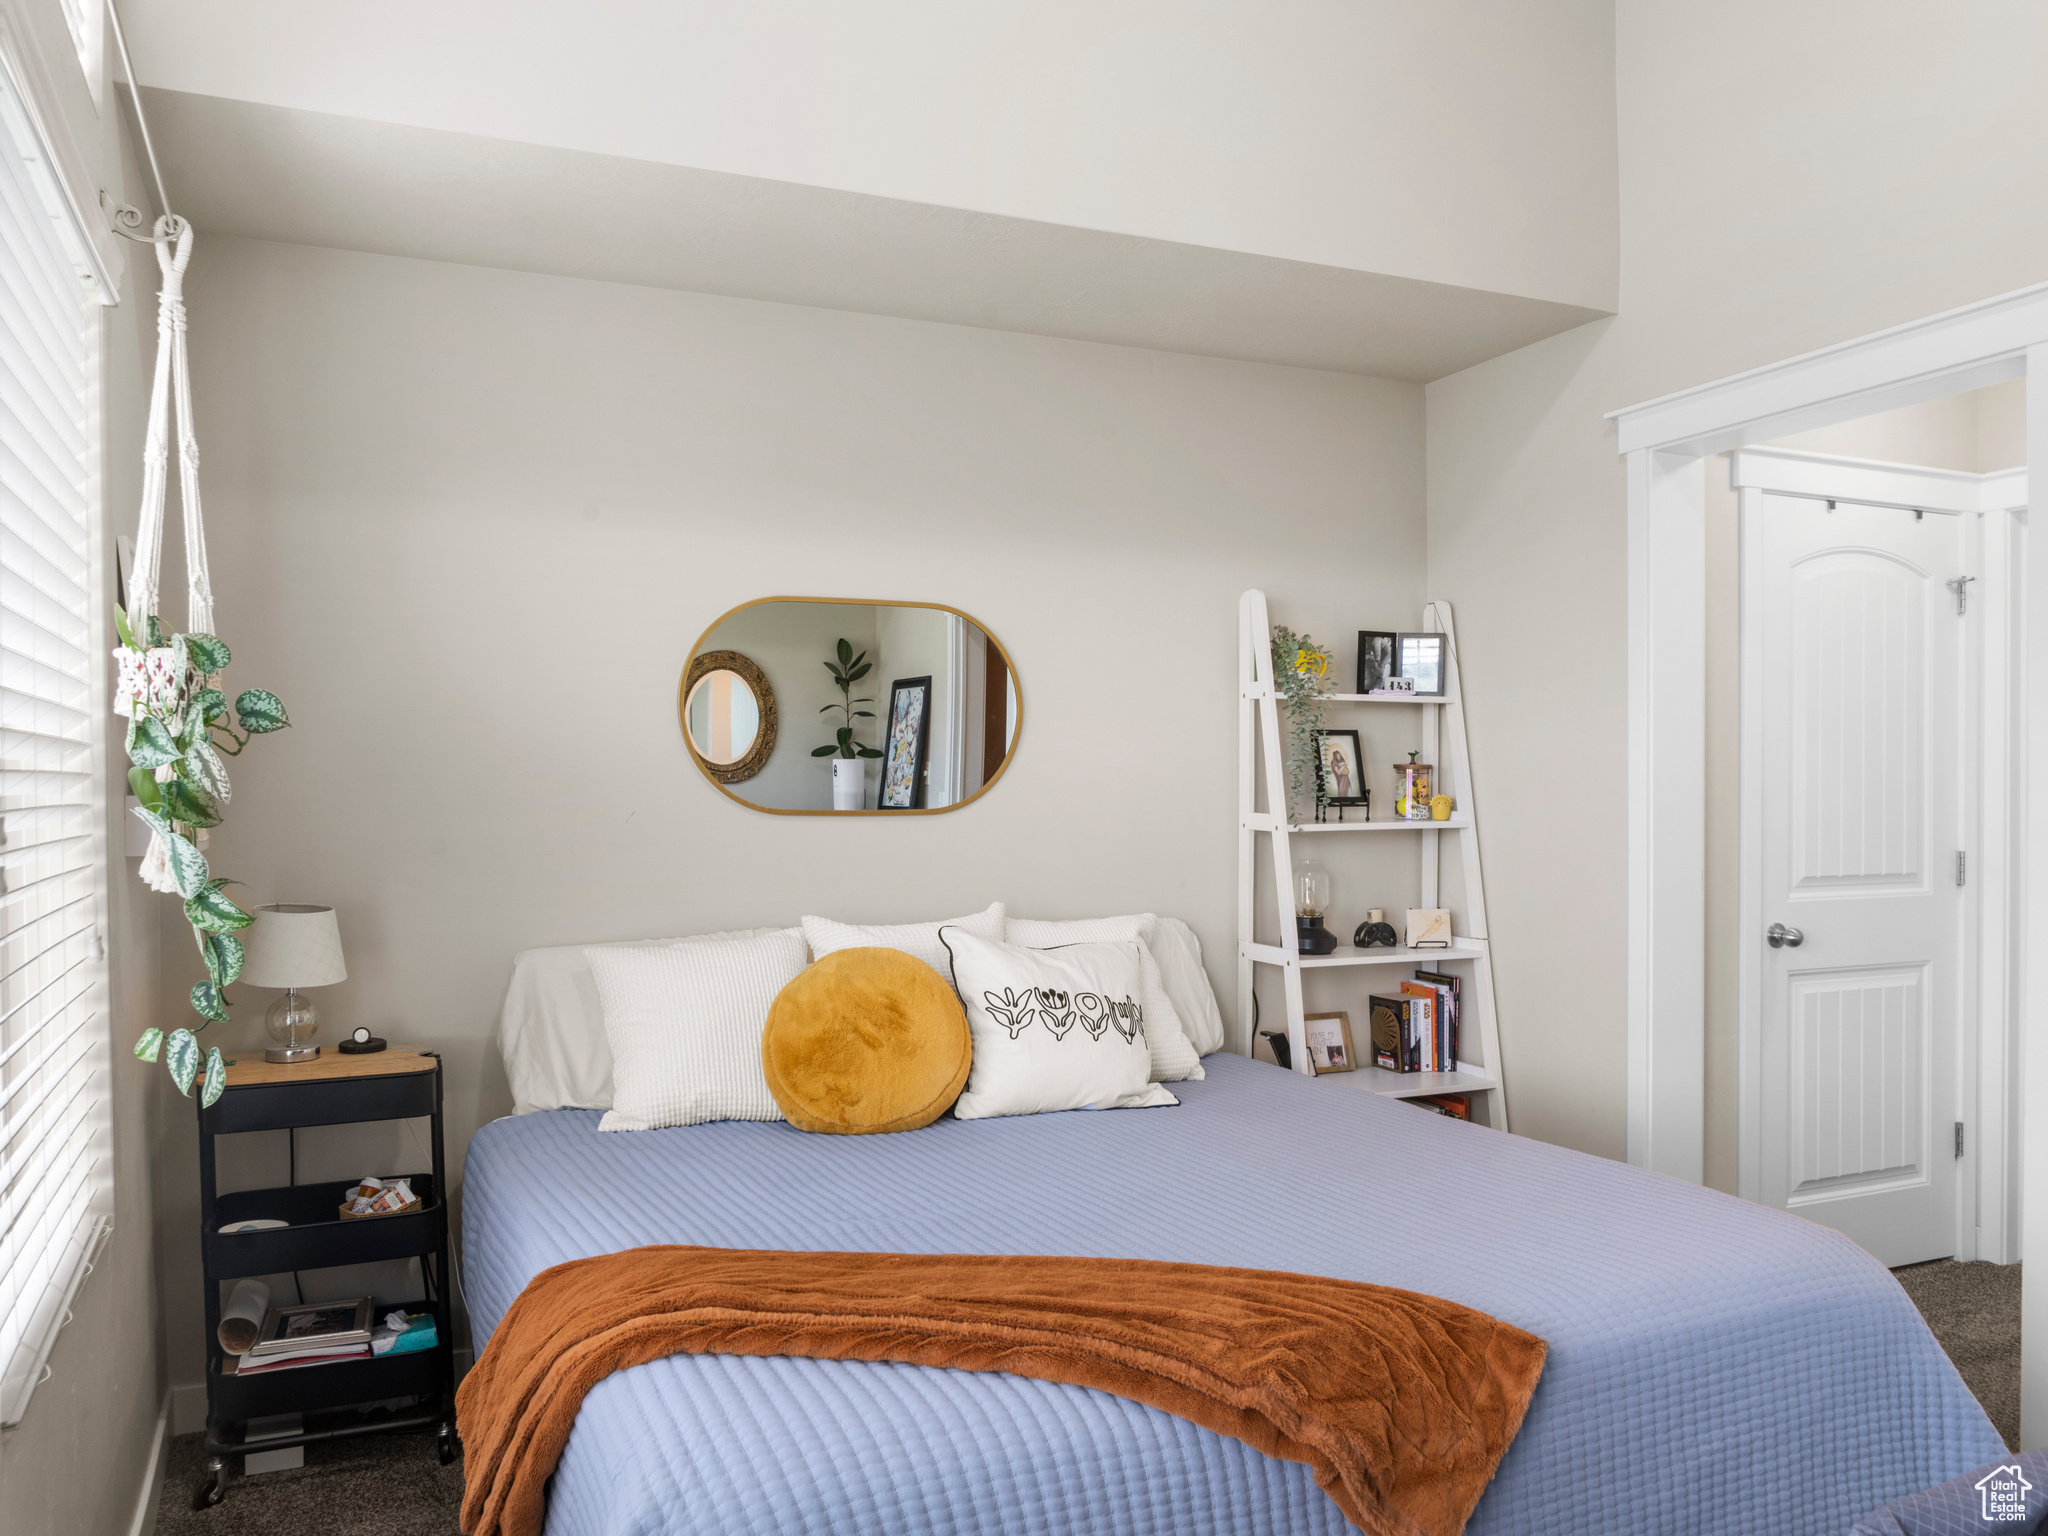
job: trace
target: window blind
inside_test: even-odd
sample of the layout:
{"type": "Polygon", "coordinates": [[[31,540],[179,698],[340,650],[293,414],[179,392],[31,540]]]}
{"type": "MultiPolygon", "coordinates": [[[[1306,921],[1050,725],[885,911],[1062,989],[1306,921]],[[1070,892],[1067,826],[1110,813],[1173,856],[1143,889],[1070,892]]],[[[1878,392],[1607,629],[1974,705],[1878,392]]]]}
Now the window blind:
{"type": "Polygon", "coordinates": [[[8,83],[0,80],[0,1425],[19,1421],[105,1221],[108,1028],[100,915],[104,894],[102,675],[105,649],[95,635],[94,450],[98,340],[96,310],[78,275],[48,164],[8,83]]]}

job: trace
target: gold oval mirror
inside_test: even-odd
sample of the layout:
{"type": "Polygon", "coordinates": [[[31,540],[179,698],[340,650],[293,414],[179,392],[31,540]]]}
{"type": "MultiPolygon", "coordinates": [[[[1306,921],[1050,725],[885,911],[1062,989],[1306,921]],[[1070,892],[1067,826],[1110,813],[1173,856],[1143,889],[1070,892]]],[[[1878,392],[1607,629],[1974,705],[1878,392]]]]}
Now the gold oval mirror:
{"type": "Polygon", "coordinates": [[[1006,649],[973,617],[944,605],[839,599],[767,598],[733,609],[704,631],[685,670],[678,700],[684,740],[699,768],[727,794],[753,808],[777,814],[916,814],[956,809],[978,797],[1004,772],[1014,752],[1022,712],[1017,680],[1006,649]],[[778,740],[777,719],[785,709],[794,727],[778,740]]]}

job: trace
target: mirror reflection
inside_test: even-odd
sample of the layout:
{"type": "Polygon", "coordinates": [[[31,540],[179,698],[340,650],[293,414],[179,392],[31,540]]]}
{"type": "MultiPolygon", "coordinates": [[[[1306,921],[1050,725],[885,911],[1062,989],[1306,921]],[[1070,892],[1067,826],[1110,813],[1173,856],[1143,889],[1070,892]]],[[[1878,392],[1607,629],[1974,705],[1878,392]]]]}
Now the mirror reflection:
{"type": "Polygon", "coordinates": [[[1003,772],[1016,743],[1020,712],[1018,685],[1005,648],[969,615],[940,605],[774,598],[741,606],[716,621],[700,640],[685,673],[679,704],[685,739],[699,768],[736,798],[757,809],[785,813],[919,812],[952,809],[978,796],[1003,772]]]}
{"type": "Polygon", "coordinates": [[[686,708],[690,736],[700,752],[711,764],[729,765],[744,757],[753,745],[759,726],[759,704],[754,694],[737,672],[722,668],[705,674],[690,692],[686,708]]]}

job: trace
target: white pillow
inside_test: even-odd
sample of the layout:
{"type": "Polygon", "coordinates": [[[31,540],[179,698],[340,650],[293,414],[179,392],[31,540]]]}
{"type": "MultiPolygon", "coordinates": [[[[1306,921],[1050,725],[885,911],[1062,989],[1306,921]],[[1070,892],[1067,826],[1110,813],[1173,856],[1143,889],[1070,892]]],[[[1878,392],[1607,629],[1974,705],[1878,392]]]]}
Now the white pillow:
{"type": "Polygon", "coordinates": [[[897,949],[929,964],[951,983],[952,973],[946,948],[938,936],[942,926],[992,941],[1002,941],[1005,929],[1005,907],[998,901],[984,911],[962,918],[921,923],[889,925],[856,925],[808,915],[801,919],[802,932],[816,960],[840,950],[869,947],[897,949]]]}
{"type": "Polygon", "coordinates": [[[1225,1027],[1215,995],[1203,964],[1199,938],[1183,920],[1163,916],[1158,923],[1155,939],[1149,944],[1159,965],[1166,993],[1173,999],[1183,1029],[1196,1051],[1204,1056],[1225,1048],[1225,1027]]]}
{"type": "Polygon", "coordinates": [[[1089,1108],[1103,1109],[1178,1104],[1167,1088],[1149,1081],[1150,1059],[1143,1014],[1142,946],[1135,942],[1078,944],[1043,951],[989,941],[947,924],[942,934],[971,1027],[973,1054],[968,1083],[954,1105],[956,1118],[967,1119],[1089,1108]]]}
{"type": "Polygon", "coordinates": [[[590,947],[610,949],[754,938],[781,931],[800,939],[800,929],[761,928],[672,938],[638,940],[597,946],[567,945],[524,950],[517,955],[500,1018],[499,1041],[514,1099],[514,1115],[563,1108],[611,1109],[613,1057],[605,1035],[602,1007],[585,950],[590,947]]]}
{"type": "Polygon", "coordinates": [[[600,1122],[599,1131],[629,1131],[723,1120],[779,1120],[783,1117],[765,1082],[760,1045],[768,1012],[779,991],[806,967],[805,944],[791,932],[779,932],[755,939],[634,947],[591,946],[585,952],[597,987],[614,1064],[613,1106],[600,1122]]]}
{"type": "Polygon", "coordinates": [[[1164,988],[1161,969],[1150,946],[1159,925],[1152,914],[1125,917],[1063,921],[1007,919],[1006,942],[1040,951],[1077,943],[1136,942],[1140,948],[1145,1032],[1151,1059],[1150,1081],[1165,1082],[1205,1078],[1198,1052],[1189,1040],[1174,1003],[1164,988]]]}

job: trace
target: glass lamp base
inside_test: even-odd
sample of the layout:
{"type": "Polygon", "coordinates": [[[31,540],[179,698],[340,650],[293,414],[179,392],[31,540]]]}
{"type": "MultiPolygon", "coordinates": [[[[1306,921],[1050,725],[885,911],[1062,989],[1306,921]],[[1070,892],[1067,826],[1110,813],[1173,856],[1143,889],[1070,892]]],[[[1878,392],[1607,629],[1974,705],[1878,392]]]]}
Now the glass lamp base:
{"type": "Polygon", "coordinates": [[[320,1056],[322,1048],[318,1045],[309,1044],[289,1047],[272,1047],[266,1049],[264,1055],[267,1062],[287,1064],[300,1063],[313,1060],[320,1056]]]}

